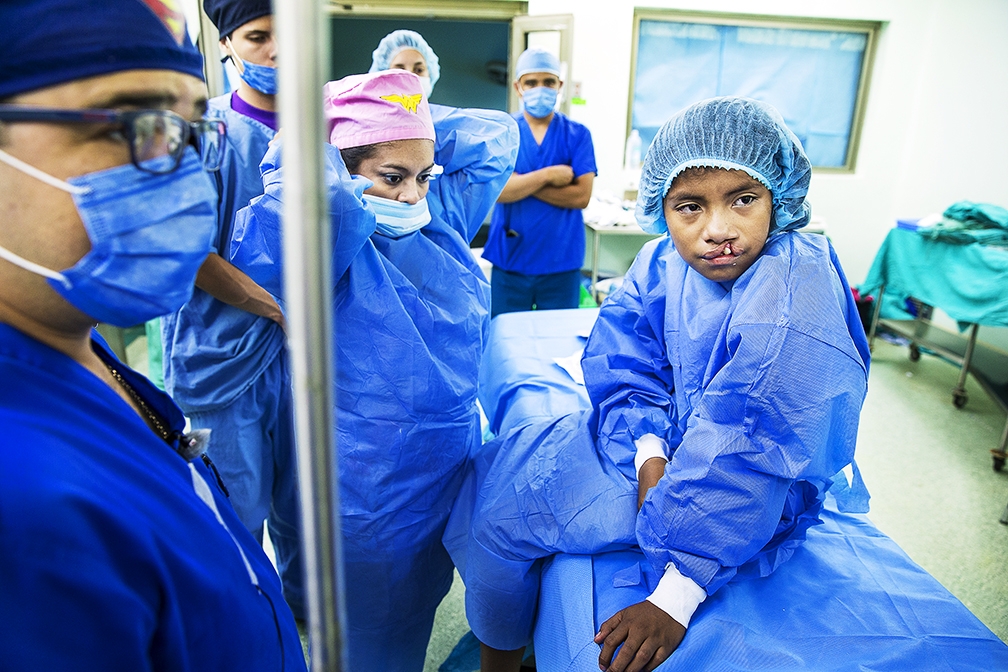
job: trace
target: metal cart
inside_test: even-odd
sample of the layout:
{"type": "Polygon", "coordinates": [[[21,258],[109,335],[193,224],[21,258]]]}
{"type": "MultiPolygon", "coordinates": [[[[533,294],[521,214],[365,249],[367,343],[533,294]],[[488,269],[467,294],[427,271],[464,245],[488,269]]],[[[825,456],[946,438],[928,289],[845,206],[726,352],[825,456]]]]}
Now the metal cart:
{"type": "MultiPolygon", "coordinates": [[[[968,401],[968,394],[965,388],[966,377],[971,374],[989,396],[1008,414],[1008,354],[977,341],[979,324],[972,324],[966,337],[941,328],[930,322],[931,306],[917,301],[918,317],[912,320],[895,320],[879,318],[885,288],[883,285],[875,300],[875,307],[869,334],[869,346],[873,347],[877,330],[881,329],[909,340],[909,356],[912,361],[918,361],[922,348],[960,367],[958,380],[952,391],[952,402],[956,408],[964,408],[968,401]]],[[[991,450],[994,471],[1001,471],[1004,467],[1008,453],[1008,418],[998,446],[991,450]]],[[[1008,525],[1008,510],[1006,510],[1004,522],[1008,525]]]]}

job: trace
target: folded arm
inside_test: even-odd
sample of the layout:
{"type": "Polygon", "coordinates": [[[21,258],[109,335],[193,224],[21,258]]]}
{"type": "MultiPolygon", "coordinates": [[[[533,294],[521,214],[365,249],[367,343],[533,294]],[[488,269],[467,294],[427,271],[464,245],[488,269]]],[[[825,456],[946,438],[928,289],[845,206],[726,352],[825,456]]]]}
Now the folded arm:
{"type": "Polygon", "coordinates": [[[284,316],[277,302],[271,295],[235,266],[216,254],[209,254],[201,266],[196,279],[196,286],[205,291],[218,300],[247,312],[273,320],[282,327],[286,328],[284,316]]]}
{"type": "Polygon", "coordinates": [[[435,162],[444,168],[443,174],[432,180],[428,200],[432,215],[445,221],[468,242],[475,236],[512,174],[517,158],[519,139],[518,125],[511,116],[499,111],[476,109],[460,109],[432,104],[431,111],[436,133],[435,162]]]}
{"type": "Polygon", "coordinates": [[[509,203],[518,201],[533,195],[546,187],[564,187],[570,185],[574,178],[573,171],[570,166],[561,164],[546,167],[526,173],[513,173],[504,188],[497,200],[498,203],[509,203]]]}
{"type": "Polygon", "coordinates": [[[546,185],[531,196],[554,206],[571,209],[582,209],[586,208],[590,200],[593,188],[594,173],[587,173],[577,177],[568,185],[561,187],[546,185]]]}

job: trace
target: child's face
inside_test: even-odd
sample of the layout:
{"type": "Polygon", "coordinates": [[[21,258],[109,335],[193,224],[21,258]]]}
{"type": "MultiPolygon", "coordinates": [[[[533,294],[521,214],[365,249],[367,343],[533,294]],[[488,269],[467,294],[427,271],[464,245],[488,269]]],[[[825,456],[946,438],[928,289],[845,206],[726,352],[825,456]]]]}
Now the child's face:
{"type": "Polygon", "coordinates": [[[720,282],[733,281],[743,274],[757,259],[767,239],[772,215],[772,196],[766,188],[742,171],[708,168],[691,168],[676,176],[664,201],[664,212],[671,238],[680,256],[695,270],[707,279],[720,282]]]}

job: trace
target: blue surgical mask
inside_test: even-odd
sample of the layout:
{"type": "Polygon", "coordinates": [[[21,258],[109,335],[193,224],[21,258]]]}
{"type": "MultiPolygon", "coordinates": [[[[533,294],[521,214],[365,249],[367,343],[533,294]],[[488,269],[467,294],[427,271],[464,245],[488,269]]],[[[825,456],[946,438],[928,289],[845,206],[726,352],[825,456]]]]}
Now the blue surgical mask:
{"type": "Polygon", "coordinates": [[[363,194],[363,199],[371,208],[375,214],[377,224],[376,229],[379,234],[392,238],[398,238],[421,229],[431,221],[431,217],[426,198],[420,199],[416,204],[411,204],[368,194],[363,194]]]}
{"type": "Polygon", "coordinates": [[[276,95],[278,91],[277,76],[277,68],[273,67],[260,65],[248,62],[244,62],[244,69],[240,76],[250,87],[262,93],[270,95],[276,95]]]}
{"type": "Polygon", "coordinates": [[[238,56],[228,38],[228,46],[231,52],[231,58],[239,72],[239,76],[252,88],[264,94],[273,95],[278,94],[277,68],[248,62],[238,56]]]}
{"type": "MultiPolygon", "coordinates": [[[[178,168],[173,172],[157,175],[144,172],[129,164],[72,178],[65,182],[47,174],[1,151],[0,160],[25,173],[71,194],[91,243],[91,248],[72,268],[59,272],[43,267],[0,247],[0,257],[24,269],[47,278],[51,286],[74,307],[98,321],[121,327],[130,327],[176,310],[190,299],[197,271],[212,249],[212,240],[216,231],[216,191],[195,150],[188,147],[178,168]]],[[[169,156],[157,160],[171,161],[169,156]]]]}
{"type": "Polygon", "coordinates": [[[538,118],[543,118],[547,117],[554,112],[556,106],[558,95],[558,89],[547,87],[536,87],[523,92],[522,97],[522,103],[524,110],[533,117],[538,118]]]}

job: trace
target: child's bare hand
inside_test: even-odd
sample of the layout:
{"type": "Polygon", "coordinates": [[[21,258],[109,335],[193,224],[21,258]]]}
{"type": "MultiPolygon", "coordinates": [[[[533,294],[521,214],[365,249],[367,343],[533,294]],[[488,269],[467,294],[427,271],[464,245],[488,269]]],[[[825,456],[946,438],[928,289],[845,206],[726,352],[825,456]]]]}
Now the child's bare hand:
{"type": "Polygon", "coordinates": [[[605,672],[650,672],[664,662],[680,644],[687,630],[661,609],[648,601],[643,601],[622,610],[603,623],[594,641],[602,646],[598,666],[605,672]],[[613,653],[620,647],[619,653],[613,661],[613,653]]]}

